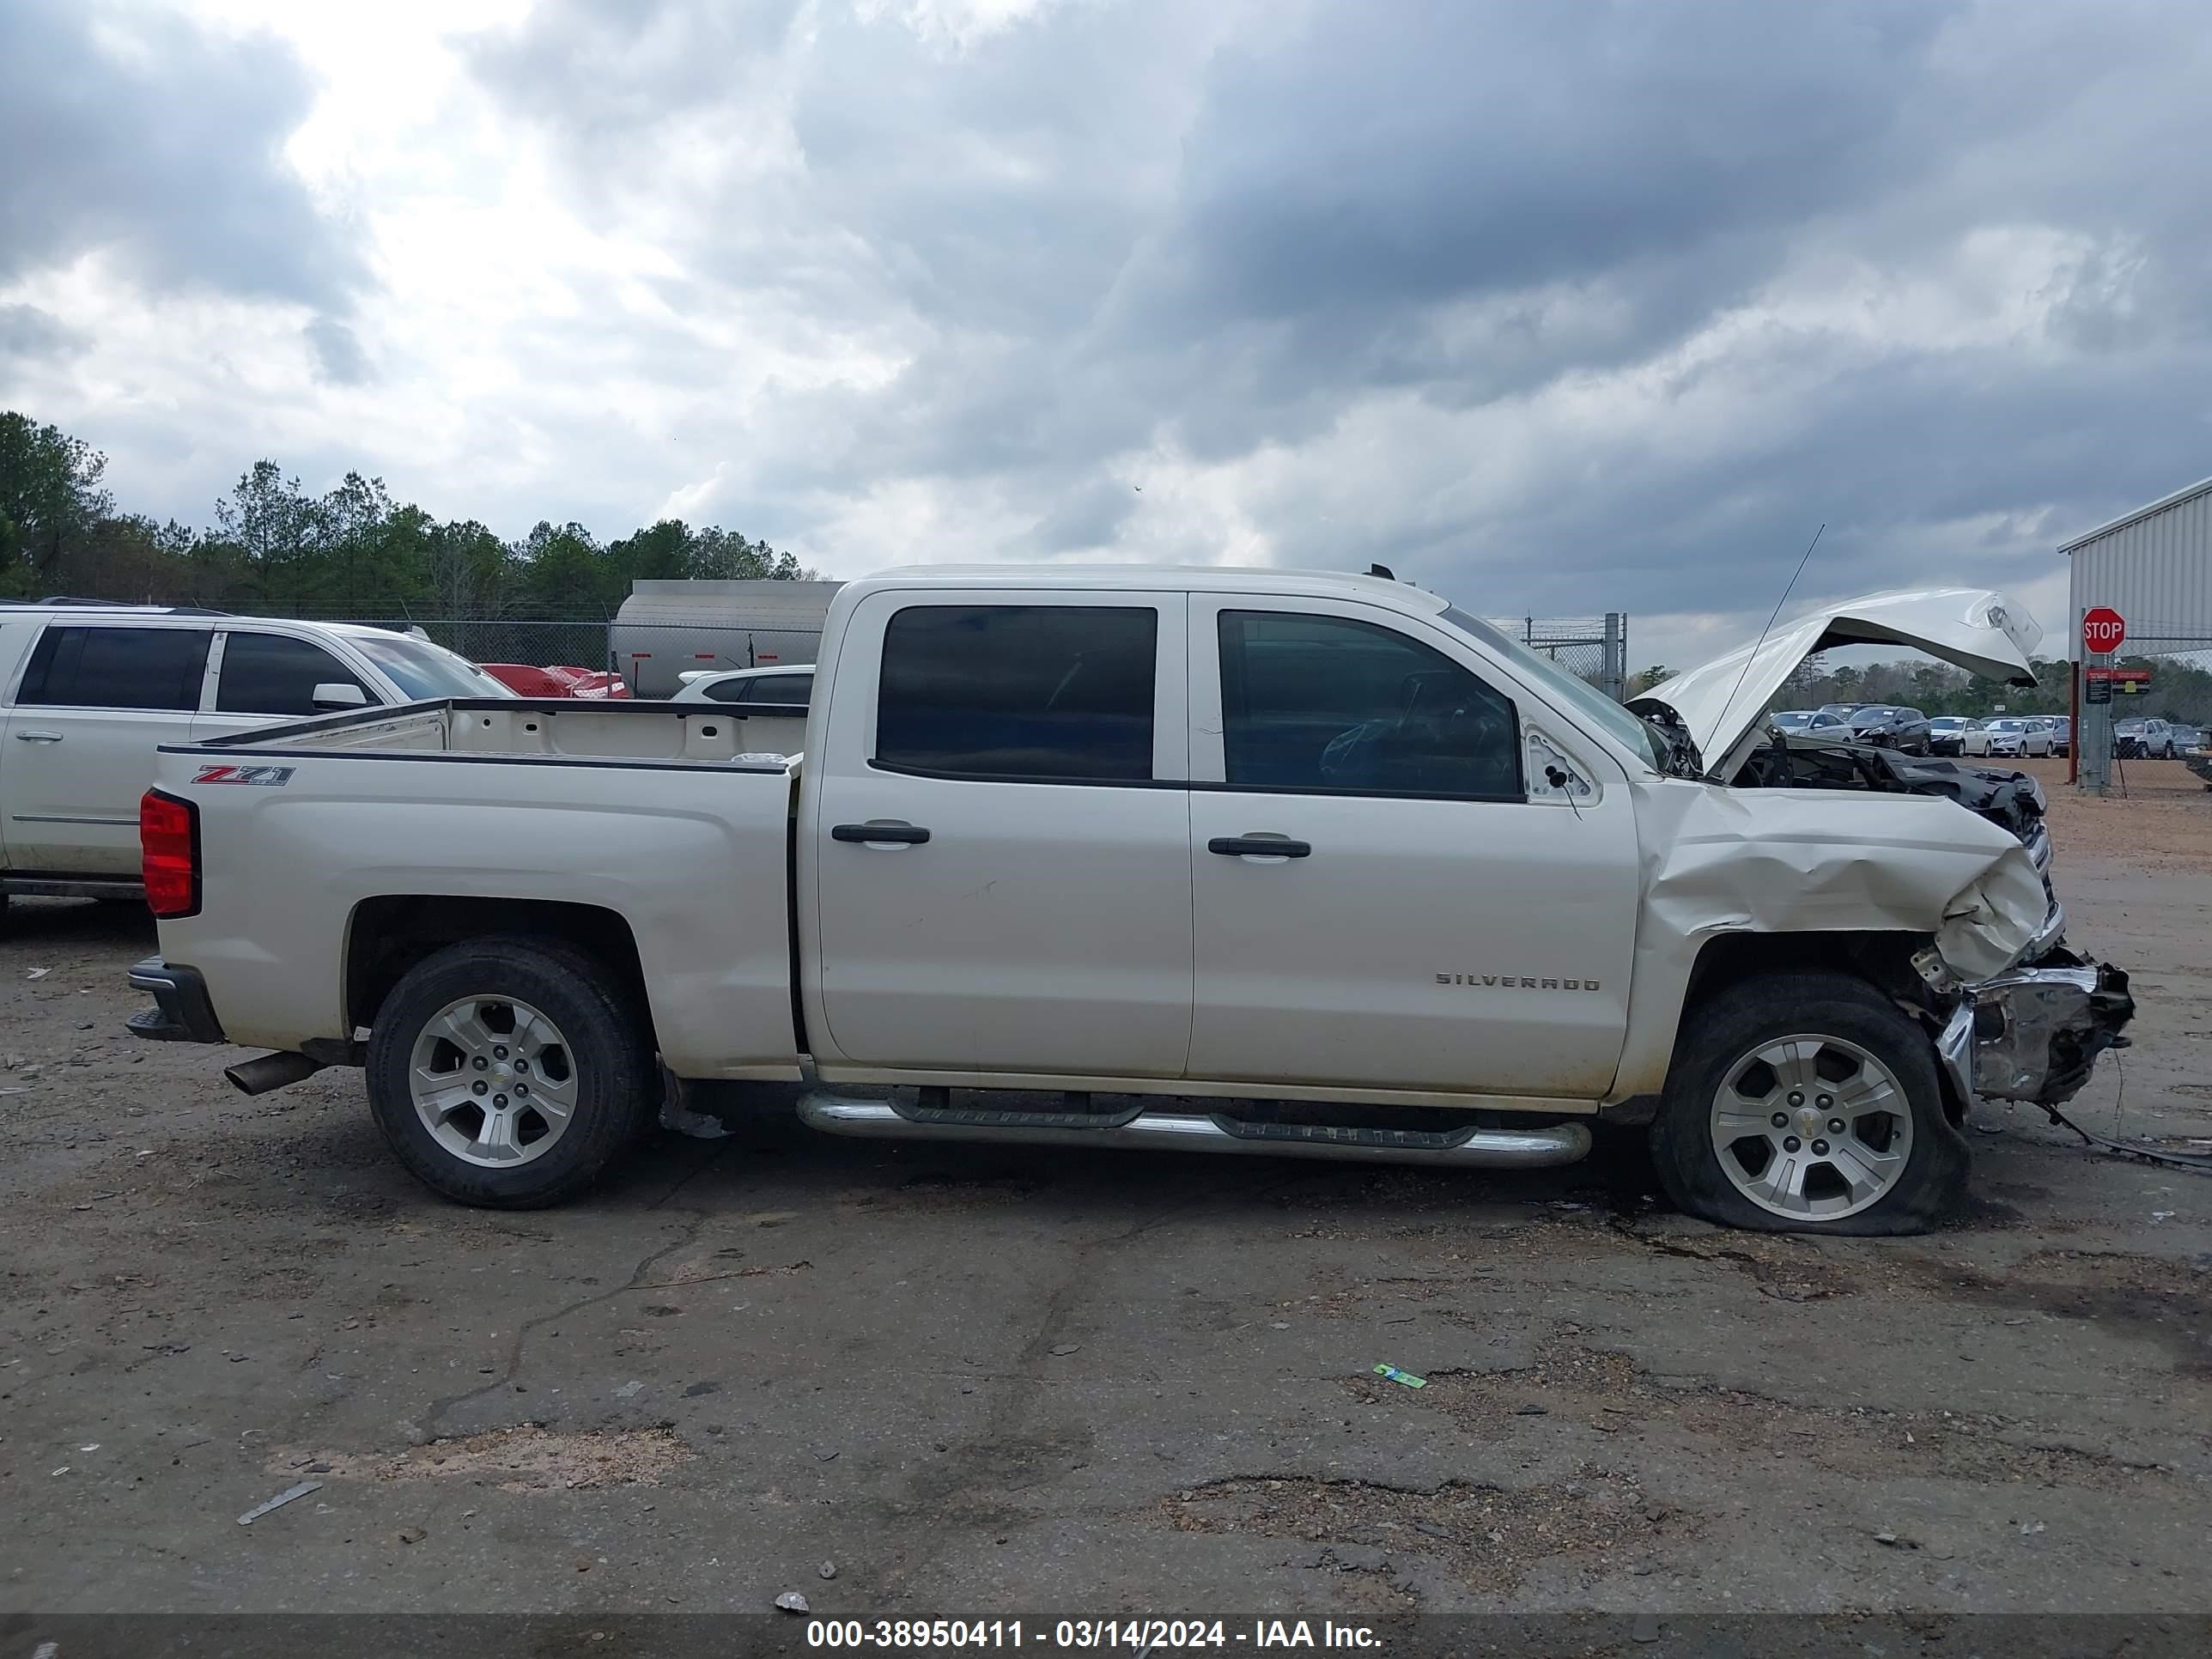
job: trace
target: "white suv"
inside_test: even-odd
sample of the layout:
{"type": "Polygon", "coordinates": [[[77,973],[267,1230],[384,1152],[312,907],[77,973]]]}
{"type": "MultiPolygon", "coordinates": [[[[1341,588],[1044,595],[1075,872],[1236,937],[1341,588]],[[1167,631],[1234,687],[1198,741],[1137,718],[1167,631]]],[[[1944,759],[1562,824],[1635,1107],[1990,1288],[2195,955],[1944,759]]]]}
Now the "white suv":
{"type": "Polygon", "coordinates": [[[0,605],[0,907],[11,892],[122,898],[139,892],[138,799],[154,776],[157,745],[199,740],[318,713],[451,696],[493,697],[513,695],[479,668],[425,640],[372,627],[245,617],[204,611],[54,601],[0,605]]]}

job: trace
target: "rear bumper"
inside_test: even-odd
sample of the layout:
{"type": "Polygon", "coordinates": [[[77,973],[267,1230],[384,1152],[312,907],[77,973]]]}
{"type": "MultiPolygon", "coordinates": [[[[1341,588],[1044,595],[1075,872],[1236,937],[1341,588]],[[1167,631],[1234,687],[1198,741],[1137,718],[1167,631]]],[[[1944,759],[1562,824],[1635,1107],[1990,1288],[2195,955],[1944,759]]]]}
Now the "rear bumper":
{"type": "Polygon", "coordinates": [[[158,955],[134,964],[127,975],[131,988],[151,994],[157,1006],[132,1017],[125,1024],[130,1034],[155,1040],[221,1044],[228,1041],[212,1006],[204,979],[197,969],[183,964],[168,964],[158,955]]]}

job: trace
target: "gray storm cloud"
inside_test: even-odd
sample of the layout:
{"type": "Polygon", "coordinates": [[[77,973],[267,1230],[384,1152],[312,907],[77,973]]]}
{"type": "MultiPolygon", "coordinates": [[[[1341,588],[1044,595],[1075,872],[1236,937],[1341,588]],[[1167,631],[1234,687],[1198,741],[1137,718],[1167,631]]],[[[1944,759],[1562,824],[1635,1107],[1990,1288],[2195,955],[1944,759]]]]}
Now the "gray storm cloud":
{"type": "MultiPolygon", "coordinates": [[[[951,5],[547,0],[512,27],[454,40],[468,88],[498,133],[544,161],[557,199],[609,245],[652,250],[629,277],[568,267],[565,304],[502,319],[500,344],[521,374],[627,390],[469,409],[459,429],[501,466],[409,478],[378,454],[327,455],[515,533],[538,517],[633,523],[678,490],[704,517],[862,567],[922,556],[1224,556],[1230,520],[1282,563],[1386,564],[1485,609],[1741,613],[1760,609],[1818,522],[1830,526],[1806,591],[1837,594],[1942,574],[2006,585],[2047,577],[2063,535],[2212,470],[2212,12],[2184,0],[1881,0],[1813,7],[1728,0],[1450,0],[1048,3],[993,23],[951,5]],[[913,500],[962,541],[940,548],[893,505],[854,522],[857,504],[913,500]]],[[[319,386],[405,416],[434,380],[367,325],[365,258],[281,161],[314,92],[286,49],[148,15],[33,4],[0,11],[0,137],[40,165],[0,174],[0,282],[102,248],[154,290],[200,285],[301,305],[319,386]]],[[[58,369],[82,328],[44,298],[8,324],[7,350],[58,369]]]]}
{"type": "Polygon", "coordinates": [[[1294,562],[1382,557],[1441,587],[1497,588],[1537,609],[1734,610],[1826,518],[1829,586],[1871,586],[1920,574],[1928,553],[2039,575],[2060,532],[2204,471],[2207,199],[2196,157],[2212,153],[2201,84],[2212,19],[2190,5],[1562,3],[1438,3],[1224,12],[1194,34],[1183,9],[1052,8],[955,52],[925,31],[824,7],[799,31],[788,8],[550,6],[480,49],[479,69],[514,114],[549,131],[580,195],[641,187],[635,160],[727,98],[797,157],[773,178],[735,169],[685,248],[702,282],[790,285],[851,316],[907,319],[913,348],[890,386],[806,394],[811,444],[781,474],[794,495],[821,498],[894,476],[988,489],[1035,513],[1022,552],[1111,546],[1130,509],[1098,479],[1113,455],[1164,442],[1202,462],[1231,462],[1269,445],[1321,444],[1328,476],[1274,482],[1261,510],[1279,556],[1294,562]],[[1788,295],[1850,268],[1876,294],[1940,271],[1975,234],[2026,228],[2080,244],[2029,337],[1944,340],[1790,318],[1788,295]],[[1547,393],[1643,365],[1663,385],[1634,422],[1584,428],[1538,408],[1547,393]],[[1490,417],[1456,439],[1449,420],[1401,423],[1419,453],[1354,453],[1326,441],[1365,399],[1490,417]],[[1545,440],[1495,487],[1468,490],[1523,408],[1545,440]],[[1782,313],[1689,363],[1668,356],[1733,314],[1782,313]],[[1680,445],[1670,407],[1715,431],[1680,445]]]}
{"type": "Polygon", "coordinates": [[[338,307],[362,275],[352,247],[321,217],[277,150],[309,108],[312,89],[291,54],[267,40],[222,40],[173,17],[45,0],[19,0],[0,9],[0,281],[94,251],[111,252],[155,288],[200,287],[338,307]]]}

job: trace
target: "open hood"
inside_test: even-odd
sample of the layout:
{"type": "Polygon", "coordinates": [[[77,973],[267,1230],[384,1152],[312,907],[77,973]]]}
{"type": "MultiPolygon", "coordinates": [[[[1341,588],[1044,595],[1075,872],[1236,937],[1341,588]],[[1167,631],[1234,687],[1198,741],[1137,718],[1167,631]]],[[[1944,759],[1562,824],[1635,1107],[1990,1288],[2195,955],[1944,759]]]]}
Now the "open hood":
{"type": "Polygon", "coordinates": [[[1731,778],[1756,742],[1764,713],[1793,672],[1815,653],[1848,645],[1895,645],[1918,650],[1983,678],[2027,686],[2035,683],[2029,659],[2043,632],[2024,609],[2001,592],[1966,587],[1881,592],[1827,606],[1771,633],[1758,645],[1744,647],[1658,684],[1636,701],[1662,703],[1678,714],[1697,745],[1711,777],[1731,778]]]}

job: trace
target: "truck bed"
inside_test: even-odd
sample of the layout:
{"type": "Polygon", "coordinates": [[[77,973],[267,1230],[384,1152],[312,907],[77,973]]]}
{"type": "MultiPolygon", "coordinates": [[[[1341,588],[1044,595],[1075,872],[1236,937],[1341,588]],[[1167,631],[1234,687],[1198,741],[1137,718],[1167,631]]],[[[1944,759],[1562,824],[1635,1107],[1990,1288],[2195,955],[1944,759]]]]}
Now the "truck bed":
{"type": "Polygon", "coordinates": [[[781,756],[744,758],[744,722],[715,708],[497,699],[431,702],[283,724],[205,744],[166,746],[158,753],[158,788],[191,803],[198,813],[204,897],[196,915],[163,921],[164,955],[204,975],[226,1037],[235,1042],[295,1050],[309,1040],[350,1041],[375,1005],[379,942],[433,931],[464,915],[481,931],[530,932],[554,905],[592,911],[635,951],[663,1059],[680,1076],[732,1079],[796,1078],[797,1039],[790,981],[788,835],[797,763],[781,756]]]}
{"type": "MultiPolygon", "coordinates": [[[[746,761],[747,713],[724,705],[561,700],[454,699],[410,705],[397,713],[378,709],[284,723],[196,746],[213,754],[252,749],[259,759],[280,751],[313,753],[364,749],[466,757],[729,763],[781,772],[787,763],[783,753],[761,753],[746,761]]],[[[801,708],[763,704],[757,707],[782,720],[805,714],[801,708]]]]}

